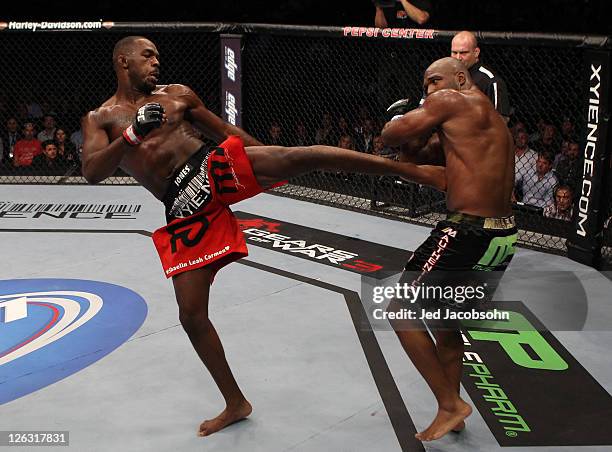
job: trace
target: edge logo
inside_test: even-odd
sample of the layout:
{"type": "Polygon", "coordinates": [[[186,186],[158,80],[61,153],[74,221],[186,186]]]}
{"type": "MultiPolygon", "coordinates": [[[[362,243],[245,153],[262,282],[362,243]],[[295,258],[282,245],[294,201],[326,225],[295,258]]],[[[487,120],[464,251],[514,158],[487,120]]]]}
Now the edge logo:
{"type": "Polygon", "coordinates": [[[89,366],[113,351],[129,339],[141,326],[147,316],[147,304],[141,296],[127,288],[103,282],[68,279],[25,279],[0,281],[0,388],[0,405],[36,391],[71,375],[89,366]]]}

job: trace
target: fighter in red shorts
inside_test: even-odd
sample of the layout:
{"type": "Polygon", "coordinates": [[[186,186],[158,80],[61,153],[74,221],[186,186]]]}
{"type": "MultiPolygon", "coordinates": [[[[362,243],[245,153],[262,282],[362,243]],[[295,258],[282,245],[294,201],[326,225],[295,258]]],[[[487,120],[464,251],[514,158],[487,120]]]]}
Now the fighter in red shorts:
{"type": "Polygon", "coordinates": [[[131,175],[165,205],[168,224],[153,234],[166,276],[172,276],[181,323],[199,356],[210,372],[226,401],[226,409],[216,417],[200,424],[198,435],[205,436],[249,415],[252,409],[232,375],[219,338],[208,316],[209,287],[216,271],[224,265],[247,254],[246,244],[228,205],[252,196],[289,178],[317,169],[332,169],[375,174],[393,174],[443,189],[446,183],[444,168],[394,162],[380,157],[324,146],[294,147],[264,146],[239,128],[226,123],[209,111],[191,89],[182,85],[157,85],[160,65],[158,51],[151,41],[143,37],[131,36],[117,41],[113,53],[113,62],[118,81],[117,92],[99,108],[87,114],[82,121],[83,135],[82,172],[89,183],[97,183],[112,175],[118,167],[131,175]],[[220,145],[209,149],[204,146],[193,127],[220,145]]]}

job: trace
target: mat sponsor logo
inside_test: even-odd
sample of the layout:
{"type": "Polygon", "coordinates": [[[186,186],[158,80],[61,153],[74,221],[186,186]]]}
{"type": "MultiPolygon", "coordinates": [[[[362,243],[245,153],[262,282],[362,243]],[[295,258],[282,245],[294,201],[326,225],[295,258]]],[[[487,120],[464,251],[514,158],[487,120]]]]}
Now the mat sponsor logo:
{"type": "Polygon", "coordinates": [[[243,233],[248,236],[249,240],[264,243],[270,243],[272,248],[279,248],[284,251],[295,253],[303,254],[315,260],[321,260],[325,259],[331,263],[338,264],[347,260],[357,257],[358,254],[315,243],[310,244],[303,240],[295,239],[291,237],[252,228],[243,230],[243,233]]]}
{"type": "Polygon", "coordinates": [[[146,302],[137,294],[126,288],[102,282],[67,279],[26,279],[0,281],[0,384],[3,389],[0,393],[0,405],[40,389],[69,376],[99,360],[117,348],[132,336],[142,324],[147,314],[146,302]]]}
{"type": "Polygon", "coordinates": [[[509,316],[508,321],[463,321],[465,350],[463,364],[465,370],[461,382],[501,446],[569,446],[612,445],[612,435],[608,430],[592,430],[592,419],[607,417],[612,413],[612,399],[606,391],[524,305],[518,302],[504,302],[509,316]]]}
{"type": "Polygon", "coordinates": [[[30,22],[28,21],[20,22],[10,21],[6,28],[10,30],[25,30],[35,32],[38,30],[78,30],[101,29],[103,25],[102,21],[87,22],[79,21],[64,21],[50,22],[46,21],[38,22],[30,22]]]}
{"type": "Polygon", "coordinates": [[[116,220],[136,219],[137,214],[141,211],[143,205],[137,204],[89,204],[83,203],[79,204],[63,203],[28,203],[0,201],[0,219],[40,219],[44,218],[51,219],[62,219],[91,220],[95,219],[116,220]]]}
{"type": "MultiPolygon", "coordinates": [[[[358,273],[373,273],[382,270],[384,266],[363,260],[358,251],[349,251],[327,244],[308,241],[299,236],[300,230],[298,226],[262,218],[240,218],[245,214],[237,213],[239,217],[238,222],[248,242],[274,250],[294,255],[325,264],[335,266],[340,266],[358,273]]],[[[330,233],[330,239],[333,240],[334,235],[330,233]]]]}
{"type": "Polygon", "coordinates": [[[522,433],[532,432],[532,429],[503,389],[485,363],[481,355],[473,351],[469,351],[472,345],[470,339],[477,341],[489,341],[498,343],[513,363],[524,368],[551,371],[563,371],[568,369],[568,364],[530,323],[524,316],[517,312],[507,311],[508,317],[507,322],[486,323],[476,324],[467,322],[469,338],[463,333],[464,346],[468,349],[464,354],[463,364],[467,369],[467,376],[481,393],[482,400],[501,425],[507,437],[515,438],[522,433]],[[476,330],[470,330],[469,325],[476,326],[482,329],[476,330]],[[528,346],[532,353],[526,352],[528,346]]]}

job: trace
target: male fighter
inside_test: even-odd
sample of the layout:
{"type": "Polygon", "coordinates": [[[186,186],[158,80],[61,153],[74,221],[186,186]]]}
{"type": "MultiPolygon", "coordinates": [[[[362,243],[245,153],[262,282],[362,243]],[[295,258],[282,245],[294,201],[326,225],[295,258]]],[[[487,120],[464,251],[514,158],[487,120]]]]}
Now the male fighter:
{"type": "MultiPolygon", "coordinates": [[[[387,123],[381,133],[386,145],[402,147],[400,160],[421,164],[446,164],[446,200],[449,213],[445,221],[439,222],[429,237],[416,251],[407,264],[402,280],[414,285],[435,280],[442,270],[445,279],[452,272],[465,272],[476,271],[478,275],[494,275],[491,271],[501,272],[505,269],[513,255],[517,232],[511,212],[511,197],[514,174],[513,140],[502,118],[485,95],[473,85],[467,68],[459,61],[449,57],[436,61],[424,72],[425,101],[421,106],[387,123]]],[[[464,426],[463,420],[470,415],[472,408],[458,396],[462,369],[463,343],[457,324],[441,322],[442,327],[433,331],[436,340],[435,344],[424,328],[404,327],[406,323],[393,321],[392,324],[404,349],[433,392],[438,402],[438,412],[430,426],[415,436],[422,441],[436,440],[452,430],[461,430],[464,426]]],[[[458,304],[451,299],[444,308],[459,308],[458,304]]],[[[402,301],[395,301],[388,309],[397,310],[402,301]]],[[[439,307],[443,300],[435,300],[439,307]]],[[[424,300],[420,306],[428,306],[424,300]]]]}
{"type": "Polygon", "coordinates": [[[209,111],[191,89],[182,85],[157,85],[160,67],[159,55],[154,43],[143,37],[131,36],[117,41],[113,54],[113,62],[118,82],[117,92],[99,108],[87,114],[82,121],[83,136],[82,172],[89,183],[97,183],[112,175],[118,167],[132,176],[165,205],[168,225],[156,231],[153,236],[166,276],[172,277],[179,308],[180,321],[196,351],[212,375],[226,402],[226,409],[216,417],[200,424],[198,435],[205,436],[249,415],[253,409],[237,385],[226,360],[220,340],[208,316],[209,287],[216,271],[226,264],[247,255],[246,243],[229,206],[295,176],[317,169],[330,169],[377,174],[394,174],[443,189],[445,184],[444,167],[393,162],[386,159],[352,151],[323,146],[287,148],[276,146],[266,147],[240,129],[226,123],[209,111]],[[220,145],[209,149],[199,139],[194,127],[220,145]]]}

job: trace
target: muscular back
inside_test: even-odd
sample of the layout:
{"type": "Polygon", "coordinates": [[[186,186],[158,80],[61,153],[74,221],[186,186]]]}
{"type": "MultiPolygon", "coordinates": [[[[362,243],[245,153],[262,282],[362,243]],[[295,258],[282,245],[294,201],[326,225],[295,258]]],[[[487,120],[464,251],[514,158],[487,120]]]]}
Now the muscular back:
{"type": "Polygon", "coordinates": [[[453,92],[452,97],[459,97],[450,101],[458,103],[456,111],[440,125],[438,134],[445,157],[447,181],[447,205],[450,210],[484,216],[505,216],[511,213],[511,196],[514,180],[514,157],[512,137],[502,117],[496,112],[488,98],[475,89],[461,92],[453,92]]]}

